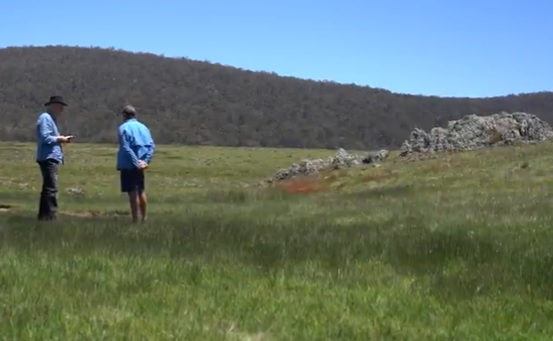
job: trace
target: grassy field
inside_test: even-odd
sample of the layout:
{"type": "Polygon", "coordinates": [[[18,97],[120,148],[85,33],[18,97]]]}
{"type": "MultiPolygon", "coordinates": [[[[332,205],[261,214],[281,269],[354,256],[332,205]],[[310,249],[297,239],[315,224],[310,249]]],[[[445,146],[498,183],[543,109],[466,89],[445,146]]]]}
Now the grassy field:
{"type": "Polygon", "coordinates": [[[553,144],[448,154],[418,162],[405,162],[393,156],[380,166],[323,173],[314,181],[303,184],[317,193],[299,193],[298,187],[263,189],[255,185],[278,169],[305,158],[331,156],[334,151],[211,148],[207,147],[160,147],[146,178],[151,213],[147,224],[130,225],[126,199],[119,192],[113,146],[70,145],[66,150],[67,160],[60,173],[60,220],[54,224],[35,223],[40,182],[32,145],[0,143],[0,205],[12,206],[0,212],[0,340],[470,340],[550,340],[553,333],[553,177],[553,144]]]}

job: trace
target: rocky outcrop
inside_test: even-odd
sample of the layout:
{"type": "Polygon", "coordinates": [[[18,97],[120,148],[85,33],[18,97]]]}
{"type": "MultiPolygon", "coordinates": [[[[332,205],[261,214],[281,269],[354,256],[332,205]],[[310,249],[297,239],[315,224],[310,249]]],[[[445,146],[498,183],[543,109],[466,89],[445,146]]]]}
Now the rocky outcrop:
{"type": "Polygon", "coordinates": [[[382,161],[388,157],[389,152],[386,150],[381,150],[374,153],[370,153],[366,156],[362,156],[348,152],[342,148],[340,148],[335,155],[324,159],[304,160],[299,163],[294,163],[288,168],[282,169],[278,171],[266,182],[270,183],[289,179],[301,175],[311,175],[327,169],[341,169],[350,168],[363,165],[364,164],[373,164],[378,161],[382,161]]]}
{"type": "Polygon", "coordinates": [[[409,138],[401,145],[400,155],[404,156],[414,152],[430,152],[472,150],[496,145],[509,144],[516,142],[540,142],[553,138],[553,130],[549,124],[532,114],[521,112],[509,113],[503,112],[487,116],[468,115],[459,120],[449,122],[446,128],[438,127],[433,128],[428,133],[418,128],[412,131],[409,138]]]}

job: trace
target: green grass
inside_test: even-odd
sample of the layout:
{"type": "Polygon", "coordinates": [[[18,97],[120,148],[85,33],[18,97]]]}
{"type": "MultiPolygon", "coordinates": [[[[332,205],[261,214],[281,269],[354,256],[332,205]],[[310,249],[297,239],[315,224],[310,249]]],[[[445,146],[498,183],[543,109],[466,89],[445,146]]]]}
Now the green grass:
{"type": "Polygon", "coordinates": [[[147,186],[150,202],[150,221],[142,226],[129,224],[126,199],[118,191],[118,176],[114,169],[114,146],[73,145],[66,149],[67,163],[60,171],[60,220],[53,224],[37,224],[35,219],[40,181],[32,144],[0,144],[0,203],[14,206],[8,212],[0,212],[0,339],[14,340],[550,340],[553,333],[553,206],[552,185],[553,145],[548,143],[473,152],[442,154],[433,159],[409,163],[393,156],[380,167],[326,172],[317,179],[330,191],[307,195],[290,194],[276,188],[264,189],[256,185],[278,169],[304,158],[330,156],[334,151],[161,146],[148,173],[147,186]],[[83,197],[64,192],[73,186],[84,189],[83,197]]]}

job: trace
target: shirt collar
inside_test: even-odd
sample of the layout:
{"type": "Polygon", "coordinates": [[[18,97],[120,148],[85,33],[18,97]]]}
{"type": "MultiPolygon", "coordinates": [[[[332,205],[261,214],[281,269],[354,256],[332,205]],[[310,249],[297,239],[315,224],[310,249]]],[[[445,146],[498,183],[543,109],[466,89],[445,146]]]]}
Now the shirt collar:
{"type": "Polygon", "coordinates": [[[55,115],[52,114],[47,111],[46,112],[52,119],[55,123],[57,123],[57,119],[56,119],[55,115]]]}

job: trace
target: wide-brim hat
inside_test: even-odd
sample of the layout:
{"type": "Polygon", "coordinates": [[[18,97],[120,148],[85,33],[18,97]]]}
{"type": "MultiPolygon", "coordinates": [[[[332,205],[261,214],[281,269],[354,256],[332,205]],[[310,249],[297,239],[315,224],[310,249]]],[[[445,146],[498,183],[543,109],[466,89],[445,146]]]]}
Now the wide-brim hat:
{"type": "Polygon", "coordinates": [[[46,106],[50,104],[56,103],[60,104],[64,106],[68,106],[67,102],[66,104],[62,96],[51,96],[50,99],[45,105],[46,106]]]}

